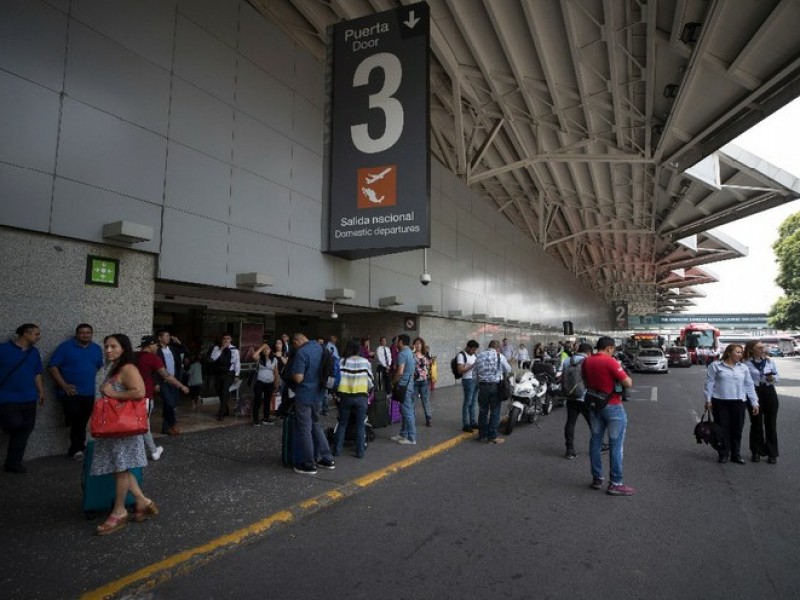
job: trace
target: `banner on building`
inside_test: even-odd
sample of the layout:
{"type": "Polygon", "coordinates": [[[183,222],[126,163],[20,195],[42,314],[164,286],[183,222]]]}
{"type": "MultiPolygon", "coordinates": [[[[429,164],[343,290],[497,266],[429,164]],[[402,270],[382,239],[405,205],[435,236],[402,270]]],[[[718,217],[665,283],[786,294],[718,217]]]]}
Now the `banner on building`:
{"type": "Polygon", "coordinates": [[[430,246],[429,53],[429,6],[422,2],[333,25],[328,32],[328,94],[325,169],[326,192],[323,201],[323,246],[327,253],[351,259],[387,254],[430,246]]]}

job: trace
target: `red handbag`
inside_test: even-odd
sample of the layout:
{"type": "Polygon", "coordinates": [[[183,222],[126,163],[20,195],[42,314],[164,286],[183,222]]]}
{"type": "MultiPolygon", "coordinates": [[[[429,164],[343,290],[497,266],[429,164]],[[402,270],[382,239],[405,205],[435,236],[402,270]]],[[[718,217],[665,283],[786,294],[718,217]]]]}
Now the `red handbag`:
{"type": "Polygon", "coordinates": [[[122,400],[105,397],[101,397],[95,401],[91,418],[90,427],[92,436],[96,438],[115,438],[130,437],[143,434],[148,431],[147,399],[133,400],[122,400]]]}

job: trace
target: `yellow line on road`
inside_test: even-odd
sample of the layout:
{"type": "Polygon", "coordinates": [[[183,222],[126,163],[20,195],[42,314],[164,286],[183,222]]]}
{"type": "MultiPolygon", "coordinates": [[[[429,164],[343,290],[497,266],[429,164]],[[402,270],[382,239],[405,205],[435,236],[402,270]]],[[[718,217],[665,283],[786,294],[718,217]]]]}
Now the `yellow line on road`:
{"type": "Polygon", "coordinates": [[[289,523],[348,497],[394,474],[450,449],[464,441],[473,438],[473,434],[465,433],[383,468],[336,487],[315,497],[300,502],[286,510],[280,511],[239,530],[220,536],[200,546],[173,555],[82,595],[81,600],[98,600],[112,598],[127,588],[133,586],[143,589],[152,588],[170,579],[175,575],[187,572],[198,564],[208,560],[214,555],[234,548],[244,541],[257,535],[264,534],[277,525],[289,523]]]}

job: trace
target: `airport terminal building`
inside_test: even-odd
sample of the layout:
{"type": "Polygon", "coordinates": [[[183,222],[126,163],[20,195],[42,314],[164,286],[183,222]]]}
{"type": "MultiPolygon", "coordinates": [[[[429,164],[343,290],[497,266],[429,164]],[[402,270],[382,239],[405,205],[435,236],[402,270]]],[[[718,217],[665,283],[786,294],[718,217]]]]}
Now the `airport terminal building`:
{"type": "MultiPolygon", "coordinates": [[[[43,359],[83,321],[94,325],[96,341],[113,332],[127,333],[134,341],[164,325],[188,343],[206,345],[225,329],[239,342],[243,329],[270,334],[303,330],[309,337],[393,336],[403,332],[424,337],[435,355],[450,357],[471,337],[484,343],[498,336],[526,342],[558,339],[565,319],[578,331],[596,331],[609,326],[610,310],[506,216],[436,159],[430,158],[430,248],[352,260],[323,253],[325,66],[244,0],[127,2],[35,0],[3,2],[0,8],[0,246],[3,254],[0,323],[5,340],[24,321],[41,325],[43,359]],[[427,266],[431,284],[422,286],[419,278],[427,266]]],[[[61,453],[67,444],[60,410],[49,387],[48,403],[40,412],[27,456],[61,453]]],[[[440,367],[441,384],[453,377],[440,367]]]]}

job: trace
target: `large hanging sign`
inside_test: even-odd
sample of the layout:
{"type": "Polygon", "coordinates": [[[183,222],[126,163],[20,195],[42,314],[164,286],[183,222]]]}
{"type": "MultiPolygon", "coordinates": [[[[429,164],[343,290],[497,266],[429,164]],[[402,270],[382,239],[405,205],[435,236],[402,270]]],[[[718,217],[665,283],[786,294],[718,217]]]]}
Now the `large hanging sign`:
{"type": "Polygon", "coordinates": [[[619,330],[625,330],[629,329],[629,313],[627,301],[620,300],[612,301],[612,313],[613,311],[612,320],[614,325],[614,329],[619,330]]]}
{"type": "Polygon", "coordinates": [[[328,59],[328,96],[326,159],[327,205],[323,222],[323,245],[328,253],[350,259],[381,255],[430,246],[429,69],[429,6],[423,2],[333,25],[329,30],[328,59]]]}

